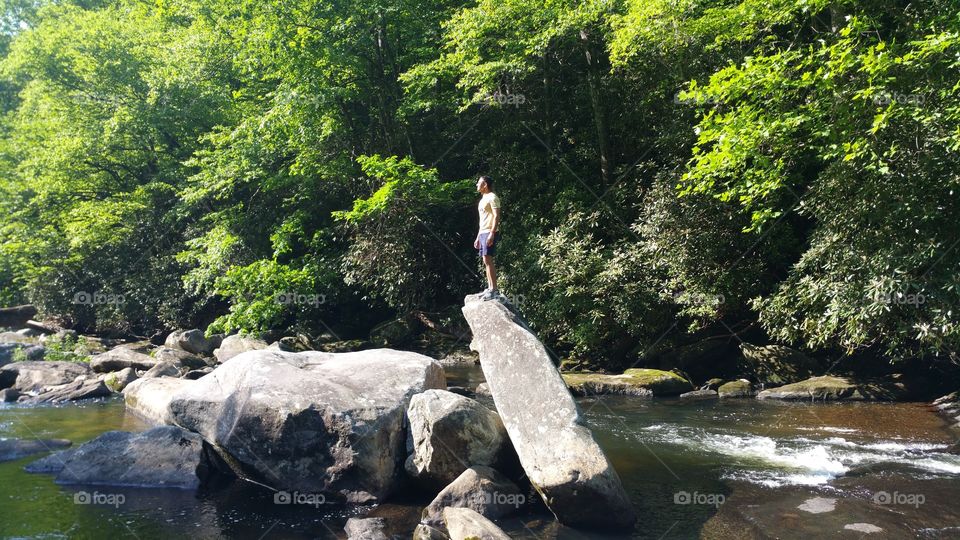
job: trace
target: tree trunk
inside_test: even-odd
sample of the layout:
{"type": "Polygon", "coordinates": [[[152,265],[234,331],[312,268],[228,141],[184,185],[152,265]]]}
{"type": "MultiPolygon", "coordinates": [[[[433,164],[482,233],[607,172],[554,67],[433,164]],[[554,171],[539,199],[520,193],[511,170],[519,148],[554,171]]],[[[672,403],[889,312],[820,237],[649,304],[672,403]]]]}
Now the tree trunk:
{"type": "Polygon", "coordinates": [[[588,84],[592,109],[598,140],[598,148],[600,156],[600,162],[602,185],[605,188],[610,185],[610,181],[612,165],[608,136],[608,128],[606,124],[601,95],[599,65],[592,50],[592,46],[589,33],[583,28],[580,32],[580,40],[586,59],[588,84]]]}

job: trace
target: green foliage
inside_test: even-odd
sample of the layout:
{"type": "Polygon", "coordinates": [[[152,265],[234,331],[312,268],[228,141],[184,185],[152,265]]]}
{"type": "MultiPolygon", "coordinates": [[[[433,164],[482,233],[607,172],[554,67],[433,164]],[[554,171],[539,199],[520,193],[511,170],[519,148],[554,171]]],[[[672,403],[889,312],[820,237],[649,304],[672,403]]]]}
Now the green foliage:
{"type": "Polygon", "coordinates": [[[43,343],[46,350],[44,360],[51,361],[88,362],[90,353],[85,340],[71,334],[52,335],[43,343]]]}

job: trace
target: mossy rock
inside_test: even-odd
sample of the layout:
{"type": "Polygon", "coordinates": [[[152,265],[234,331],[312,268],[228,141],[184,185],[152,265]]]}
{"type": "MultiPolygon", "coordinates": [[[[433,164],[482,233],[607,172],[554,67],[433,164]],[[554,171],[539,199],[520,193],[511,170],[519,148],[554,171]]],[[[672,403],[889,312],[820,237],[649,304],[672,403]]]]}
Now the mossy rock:
{"type": "Polygon", "coordinates": [[[829,376],[811,377],[810,379],[762,391],[757,395],[758,399],[833,401],[839,400],[862,401],[869,400],[888,401],[900,399],[904,394],[904,389],[898,384],[892,381],[858,380],[846,377],[829,376]]]}
{"type": "Polygon", "coordinates": [[[594,373],[567,373],[561,374],[568,386],[575,395],[586,395],[609,394],[640,396],[675,396],[693,390],[692,383],[676,373],[654,369],[640,368],[626,370],[623,374],[613,375],[594,373]]]}
{"type": "Polygon", "coordinates": [[[724,398],[735,398],[752,397],[756,395],[752,383],[745,379],[727,382],[719,386],[717,390],[719,397],[724,398]]]}

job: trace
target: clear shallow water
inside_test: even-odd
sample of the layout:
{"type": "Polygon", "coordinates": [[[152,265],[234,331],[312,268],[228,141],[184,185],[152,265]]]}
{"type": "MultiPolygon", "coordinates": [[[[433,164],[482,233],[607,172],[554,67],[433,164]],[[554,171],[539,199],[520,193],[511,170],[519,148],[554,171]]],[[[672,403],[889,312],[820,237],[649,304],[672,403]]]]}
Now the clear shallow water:
{"type": "MultiPolygon", "coordinates": [[[[596,437],[613,462],[642,519],[632,538],[808,538],[815,537],[884,538],[960,538],[960,456],[943,452],[957,438],[924,404],[819,404],[760,402],[753,400],[711,401],[648,400],[612,396],[580,399],[580,406],[596,437]],[[868,534],[845,525],[882,527],[884,533],[868,534]]],[[[209,487],[196,492],[182,490],[57,486],[50,475],[26,474],[21,467],[40,456],[0,464],[0,537],[53,538],[168,538],[341,538],[346,518],[372,509],[274,504],[272,491],[243,480],[209,487]],[[122,505],[75,503],[79,492],[124,496],[122,505]]],[[[110,429],[141,430],[148,427],[125,411],[121,400],[53,407],[0,406],[0,437],[67,438],[78,444],[110,429]]],[[[598,533],[560,528],[540,506],[531,506],[521,515],[501,524],[513,538],[601,538],[598,533]]],[[[371,510],[396,524],[395,532],[407,538],[429,497],[405,489],[394,501],[371,510]]],[[[483,377],[475,366],[448,367],[450,385],[475,386],[483,377]]]]}

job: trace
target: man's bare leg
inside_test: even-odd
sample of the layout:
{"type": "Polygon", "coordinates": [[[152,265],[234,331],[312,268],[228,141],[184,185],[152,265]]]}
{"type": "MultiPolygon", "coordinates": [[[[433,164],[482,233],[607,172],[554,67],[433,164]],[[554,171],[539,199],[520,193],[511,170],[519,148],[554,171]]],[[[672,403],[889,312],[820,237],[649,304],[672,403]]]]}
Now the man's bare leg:
{"type": "Polygon", "coordinates": [[[496,278],[497,276],[493,258],[491,255],[483,255],[483,261],[485,268],[488,284],[491,291],[497,291],[496,278]]]}

